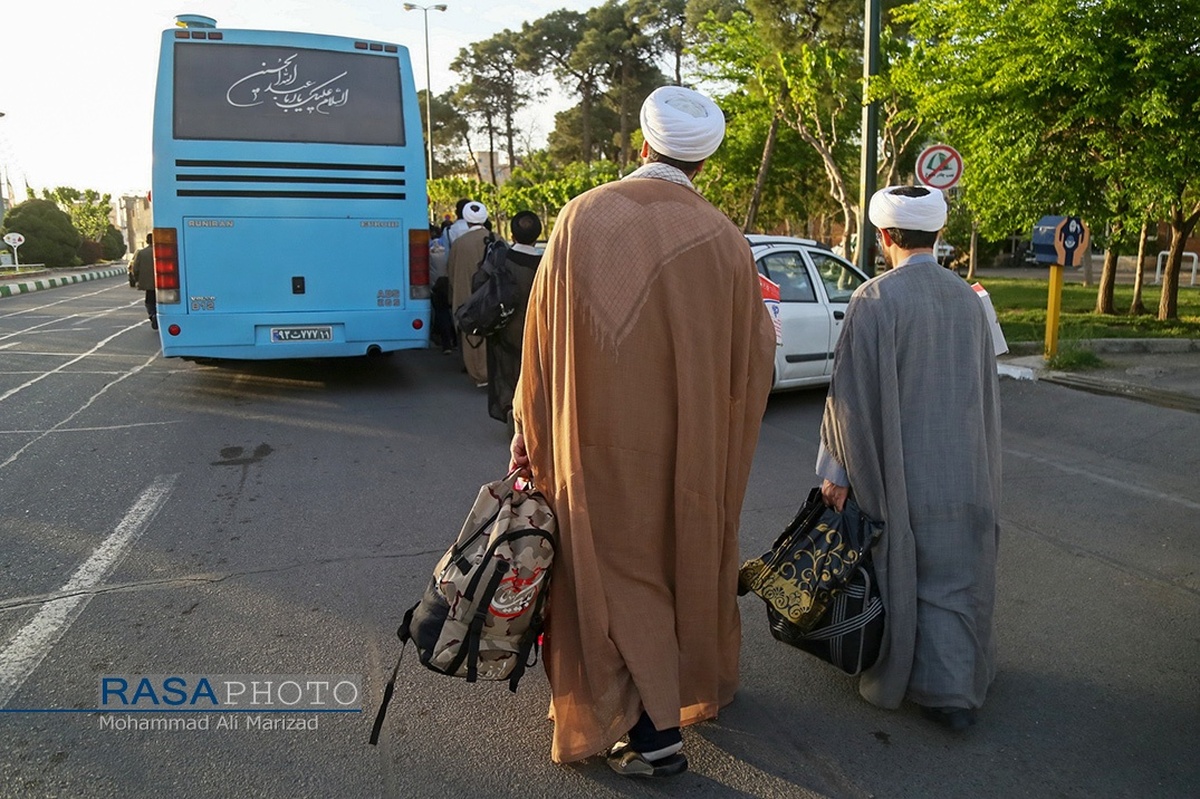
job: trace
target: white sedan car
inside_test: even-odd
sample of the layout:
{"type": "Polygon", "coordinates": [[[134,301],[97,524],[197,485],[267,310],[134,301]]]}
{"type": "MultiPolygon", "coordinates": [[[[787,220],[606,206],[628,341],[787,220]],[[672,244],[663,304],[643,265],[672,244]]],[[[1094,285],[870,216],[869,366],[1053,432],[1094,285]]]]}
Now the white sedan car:
{"type": "Polygon", "coordinates": [[[868,278],[847,261],[837,256],[825,245],[809,239],[759,235],[747,235],[760,274],[779,286],[779,320],[782,331],[782,344],[776,348],[773,390],[820,386],[829,384],[834,350],[851,293],[868,278]]]}

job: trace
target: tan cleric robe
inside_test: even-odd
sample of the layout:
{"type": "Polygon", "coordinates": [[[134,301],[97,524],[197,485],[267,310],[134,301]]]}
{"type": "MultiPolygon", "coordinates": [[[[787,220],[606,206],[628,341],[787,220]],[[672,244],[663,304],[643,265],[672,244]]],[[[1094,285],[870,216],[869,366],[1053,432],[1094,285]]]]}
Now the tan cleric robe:
{"type": "Polygon", "coordinates": [[[738,684],[740,621],[736,599],[739,517],[771,377],[774,337],[746,240],[724,216],[688,186],[651,178],[624,179],[581,195],[562,209],[534,283],[527,314],[522,369],[513,411],[525,437],[534,478],[557,514],[560,538],[551,585],[544,661],[551,685],[552,760],[565,763],[600,753],[633,727],[643,706],[658,728],[681,726],[711,718],[732,699],[738,684]]]}
{"type": "MultiPolygon", "coordinates": [[[[447,272],[451,287],[451,309],[457,309],[471,294],[471,281],[484,254],[489,231],[481,226],[474,226],[458,236],[451,245],[447,266],[447,272]]],[[[487,382],[486,340],[467,336],[460,331],[459,339],[464,365],[471,379],[478,383],[487,382]]]]}

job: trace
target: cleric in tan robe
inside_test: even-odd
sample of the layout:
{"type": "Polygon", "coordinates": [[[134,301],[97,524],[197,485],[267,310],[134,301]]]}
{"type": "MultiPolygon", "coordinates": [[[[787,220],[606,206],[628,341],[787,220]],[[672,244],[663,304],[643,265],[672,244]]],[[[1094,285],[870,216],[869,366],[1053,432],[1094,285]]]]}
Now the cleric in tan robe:
{"type": "MultiPolygon", "coordinates": [[[[468,229],[456,238],[451,245],[447,266],[447,272],[451,287],[451,308],[456,309],[472,294],[471,281],[483,257],[489,232],[484,225],[488,218],[487,208],[481,203],[473,201],[464,206],[463,217],[469,225],[468,229]]],[[[476,337],[469,337],[459,329],[459,339],[464,365],[471,379],[480,387],[486,386],[488,380],[486,352],[486,340],[476,337]]]]}
{"type": "Polygon", "coordinates": [[[738,683],[740,620],[736,601],[739,515],[771,379],[774,336],[747,241],[734,225],[695,190],[689,178],[720,143],[725,125],[716,104],[689,89],[665,87],[650,95],[642,109],[645,165],[625,179],[596,188],[572,200],[559,215],[532,289],[526,322],[522,371],[515,398],[514,464],[527,465],[556,513],[560,535],[550,592],[544,660],[551,688],[552,760],[564,763],[607,752],[609,764],[620,773],[665,776],[687,769],[678,728],[712,718],[733,699],[738,683]]]}

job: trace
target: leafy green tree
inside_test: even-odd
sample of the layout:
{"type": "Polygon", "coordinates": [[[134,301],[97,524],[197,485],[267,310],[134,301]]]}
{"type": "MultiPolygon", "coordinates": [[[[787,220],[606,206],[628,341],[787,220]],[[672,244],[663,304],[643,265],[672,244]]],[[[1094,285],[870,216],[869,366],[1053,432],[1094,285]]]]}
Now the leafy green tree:
{"type": "MultiPolygon", "coordinates": [[[[563,165],[581,160],[584,149],[583,139],[584,131],[616,131],[619,125],[617,116],[609,104],[597,102],[590,107],[589,118],[585,126],[582,103],[555,114],[555,127],[548,135],[547,150],[557,162],[563,165]]],[[[617,136],[599,137],[590,148],[595,159],[617,162],[619,158],[617,136]]]]}
{"type": "Polygon", "coordinates": [[[721,146],[694,180],[700,192],[746,232],[767,231],[827,238],[828,232],[823,222],[835,208],[830,201],[816,154],[795,132],[779,123],[778,115],[771,106],[745,92],[737,92],[716,98],[726,117],[726,136],[721,146]],[[796,227],[795,220],[809,220],[802,230],[796,227]],[[775,132],[770,151],[764,150],[764,142],[772,142],[772,128],[775,132]]]}
{"type": "Polygon", "coordinates": [[[581,148],[580,159],[587,163],[593,161],[592,107],[603,90],[603,79],[609,65],[593,60],[594,48],[583,46],[589,26],[588,14],[562,9],[522,26],[519,67],[535,74],[551,74],[580,97],[581,119],[581,148]]]}
{"type": "MultiPolygon", "coordinates": [[[[462,107],[482,122],[489,139],[489,154],[495,151],[494,139],[498,135],[505,141],[509,165],[516,164],[516,114],[536,98],[544,95],[547,91],[534,86],[531,74],[522,68],[521,49],[523,39],[511,30],[506,29],[491,38],[462,49],[451,67],[465,78],[466,83],[459,87],[457,98],[462,107]]],[[[490,172],[494,176],[496,172],[495,164],[490,164],[490,172]]]]}
{"type": "Polygon", "coordinates": [[[1176,319],[1178,283],[1184,243],[1200,219],[1200,151],[1194,145],[1194,127],[1200,108],[1200,2],[1145,3],[1140,0],[1028,0],[1018,3],[927,0],[898,10],[898,18],[912,25],[913,55],[893,70],[894,84],[909,93],[922,117],[935,123],[965,156],[964,197],[987,235],[998,238],[1015,229],[1028,229],[1043,213],[1080,214],[1110,245],[1096,308],[1111,311],[1111,277],[1117,247],[1130,246],[1152,208],[1164,209],[1173,233],[1158,319],[1176,319]]]}
{"type": "Polygon", "coordinates": [[[25,263],[40,263],[50,267],[67,267],[75,265],[77,260],[76,251],[81,240],[80,232],[74,227],[69,216],[53,201],[44,199],[29,199],[11,208],[5,215],[3,233],[18,232],[24,236],[25,242],[18,251],[20,260],[25,263]]]}
{"type": "Polygon", "coordinates": [[[445,214],[453,215],[457,201],[461,198],[468,198],[483,202],[492,212],[491,216],[495,216],[497,188],[491,184],[478,180],[469,180],[459,177],[437,178],[428,182],[427,189],[432,215],[437,218],[445,214]]]}
{"type": "MultiPolygon", "coordinates": [[[[770,171],[779,123],[789,126],[812,150],[828,185],[824,193],[832,198],[842,217],[844,247],[850,231],[857,228],[857,205],[853,187],[859,158],[858,133],[861,89],[855,73],[861,54],[851,44],[856,23],[848,13],[834,14],[834,9],[847,10],[848,0],[809,3],[790,0],[751,0],[746,5],[754,14],[739,10],[725,15],[723,21],[714,13],[699,25],[700,39],[696,49],[702,71],[711,78],[735,85],[770,109],[771,126],[766,128],[755,193],[760,198],[770,171]]],[[[756,204],[746,216],[746,229],[755,228],[756,204]]]]}
{"type": "Polygon", "coordinates": [[[639,31],[645,38],[650,51],[654,57],[666,57],[672,65],[673,84],[681,86],[683,82],[682,72],[684,56],[687,48],[689,30],[687,12],[688,0],[629,0],[625,7],[627,24],[639,31]]]}
{"type": "MultiPolygon", "coordinates": [[[[496,141],[502,122],[501,112],[494,98],[494,85],[488,73],[488,68],[477,51],[464,49],[452,64],[452,68],[465,77],[465,81],[459,84],[454,95],[454,103],[465,115],[475,119],[486,136],[489,172],[492,183],[496,182],[497,166],[495,162],[496,141]]],[[[479,170],[481,180],[484,174],[479,170]]]]}
{"type": "Polygon", "coordinates": [[[522,167],[515,170],[512,179],[501,188],[499,202],[507,218],[521,210],[534,210],[542,218],[546,236],[553,227],[553,221],[563,206],[571,199],[597,186],[616,180],[619,176],[618,166],[612,161],[598,161],[591,164],[575,162],[562,166],[556,165],[546,154],[530,158],[522,167]]]}
{"type": "Polygon", "coordinates": [[[83,191],[69,187],[58,187],[52,190],[43,190],[43,199],[54,202],[69,215],[73,224],[85,240],[96,242],[100,241],[109,225],[109,217],[112,206],[111,194],[102,195],[91,188],[83,191]]]}
{"type": "Polygon", "coordinates": [[[641,101],[652,89],[667,82],[653,62],[657,52],[653,41],[643,30],[637,17],[628,13],[626,5],[618,0],[609,1],[588,11],[586,17],[586,28],[578,51],[581,58],[606,66],[603,73],[606,98],[615,110],[618,121],[618,163],[623,168],[632,160],[631,139],[641,101]]]}
{"type": "MultiPolygon", "coordinates": [[[[455,108],[452,90],[440,95],[433,96],[430,106],[432,125],[434,174],[439,175],[445,172],[460,172],[469,162],[470,145],[468,136],[470,128],[468,120],[455,108]]],[[[418,100],[421,110],[423,122],[426,110],[425,89],[418,91],[418,100]]],[[[422,131],[427,130],[423,124],[422,131]]]]}

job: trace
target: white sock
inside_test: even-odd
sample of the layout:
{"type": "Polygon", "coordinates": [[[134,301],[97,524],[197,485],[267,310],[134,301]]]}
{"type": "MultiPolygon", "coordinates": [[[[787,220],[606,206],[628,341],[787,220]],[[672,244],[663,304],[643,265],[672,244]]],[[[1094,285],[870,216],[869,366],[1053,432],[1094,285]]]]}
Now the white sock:
{"type": "Polygon", "coordinates": [[[647,761],[656,761],[682,751],[683,745],[682,740],[666,747],[659,749],[640,753],[647,761]]]}

